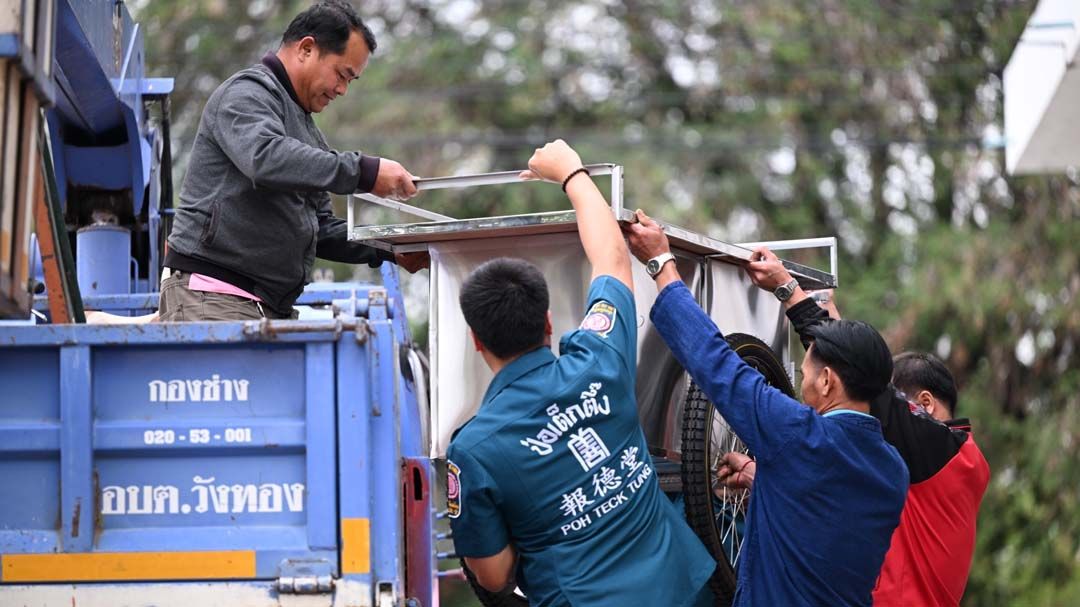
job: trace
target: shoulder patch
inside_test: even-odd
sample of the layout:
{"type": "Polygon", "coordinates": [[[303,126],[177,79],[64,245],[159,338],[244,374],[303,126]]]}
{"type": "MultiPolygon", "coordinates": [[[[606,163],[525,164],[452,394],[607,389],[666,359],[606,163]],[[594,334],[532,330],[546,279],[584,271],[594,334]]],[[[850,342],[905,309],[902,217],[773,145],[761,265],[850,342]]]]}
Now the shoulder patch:
{"type": "Polygon", "coordinates": [[[613,305],[606,301],[601,300],[594,303],[587,313],[579,328],[586,331],[592,332],[602,337],[606,337],[613,329],[617,313],[616,309],[613,305]]]}
{"type": "Polygon", "coordinates": [[[461,511],[460,468],[448,459],[447,499],[448,507],[448,517],[456,519],[460,516],[461,511]]]}

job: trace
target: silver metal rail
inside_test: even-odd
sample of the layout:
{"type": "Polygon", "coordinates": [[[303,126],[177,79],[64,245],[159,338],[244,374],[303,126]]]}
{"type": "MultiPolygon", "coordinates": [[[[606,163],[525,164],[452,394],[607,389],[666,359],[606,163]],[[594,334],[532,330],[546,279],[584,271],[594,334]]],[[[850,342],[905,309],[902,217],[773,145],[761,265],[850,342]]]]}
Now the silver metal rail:
{"type": "Polygon", "coordinates": [[[449,216],[443,215],[405,203],[384,198],[369,194],[355,194],[348,200],[347,217],[347,222],[350,233],[355,225],[354,204],[354,200],[362,200],[380,206],[415,216],[424,219],[434,221],[440,221],[453,220],[454,218],[449,216]]]}
{"type": "MultiPolygon", "coordinates": [[[[414,179],[418,191],[426,191],[446,189],[458,189],[489,185],[504,185],[529,182],[520,178],[520,173],[524,170],[516,170],[464,175],[414,179]]],[[[437,213],[409,204],[380,197],[370,194],[354,194],[348,201],[347,217],[348,233],[352,233],[355,223],[355,202],[359,200],[412,215],[430,221],[449,221],[455,218],[437,213]]],[[[623,205],[623,170],[621,166],[609,163],[584,165],[589,170],[591,177],[611,175],[611,205],[616,216],[620,216],[623,205]]]]}
{"type": "MultiPolygon", "coordinates": [[[[778,241],[771,243],[729,244],[660,220],[656,220],[674,245],[702,254],[708,257],[725,259],[741,264],[750,261],[753,253],[752,249],[759,244],[775,244],[774,249],[779,250],[790,248],[810,248],[806,245],[789,247],[783,246],[789,242],[795,243],[800,241],[778,241]]],[[[817,269],[790,261],[781,259],[782,263],[797,280],[804,289],[815,290],[838,287],[834,270],[828,273],[817,269]]],[[[633,213],[624,210],[622,220],[633,221],[633,213]]]]}
{"type": "MultiPolygon", "coordinates": [[[[446,189],[458,189],[479,186],[518,183],[528,183],[518,176],[525,169],[520,170],[428,178],[419,178],[413,181],[419,191],[446,189]]],[[[617,170],[621,174],[621,167],[610,163],[584,165],[592,176],[614,175],[617,170]]]]}
{"type": "MultiPolygon", "coordinates": [[[[384,199],[367,194],[355,194],[348,201],[348,232],[350,240],[365,242],[372,246],[397,252],[425,251],[429,241],[453,239],[462,234],[497,236],[513,235],[522,229],[539,228],[549,231],[570,231],[576,224],[576,214],[572,209],[521,215],[456,219],[403,203],[384,199]],[[409,213],[429,221],[418,223],[356,226],[354,206],[358,200],[409,213]]],[[[703,256],[723,258],[729,261],[742,264],[750,260],[753,247],[762,244],[776,250],[821,247],[831,247],[831,272],[826,272],[784,260],[783,263],[804,288],[813,290],[836,287],[836,238],[805,239],[736,245],[716,240],[696,232],[658,220],[674,245],[703,256]]],[[[415,183],[419,191],[530,183],[520,178],[520,170],[454,176],[416,179],[415,183]]],[[[634,214],[624,208],[623,166],[607,163],[585,165],[592,176],[611,176],[611,206],[616,219],[625,222],[635,221],[634,214]]]]}
{"type": "MultiPolygon", "coordinates": [[[[460,236],[476,237],[480,236],[495,237],[516,235],[522,231],[541,229],[550,232],[564,232],[576,229],[576,213],[572,210],[520,215],[408,224],[378,225],[357,227],[350,231],[350,240],[365,242],[371,246],[399,252],[427,251],[429,242],[455,239],[460,236]]],[[[674,247],[702,256],[722,258],[741,265],[751,260],[752,250],[746,246],[726,243],[661,220],[657,220],[674,247]]],[[[836,287],[833,274],[782,259],[785,266],[805,289],[822,289],[836,287]]],[[[635,220],[634,213],[623,208],[617,219],[628,223],[635,220]]]]}
{"type": "Polygon", "coordinates": [[[836,237],[822,237],[816,238],[797,239],[778,241],[767,241],[747,243],[741,243],[740,246],[751,250],[760,246],[764,246],[774,251],[785,250],[793,250],[817,248],[829,248],[830,262],[830,272],[834,278],[834,288],[838,286],[838,242],[836,237]]]}

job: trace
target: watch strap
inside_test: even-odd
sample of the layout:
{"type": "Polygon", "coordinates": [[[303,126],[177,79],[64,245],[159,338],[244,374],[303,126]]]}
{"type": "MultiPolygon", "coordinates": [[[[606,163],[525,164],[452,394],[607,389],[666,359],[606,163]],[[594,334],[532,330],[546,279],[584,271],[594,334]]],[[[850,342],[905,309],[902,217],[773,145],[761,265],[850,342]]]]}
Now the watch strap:
{"type": "Polygon", "coordinates": [[[660,272],[668,261],[673,261],[675,257],[670,251],[661,254],[648,260],[645,265],[647,271],[651,277],[655,278],[660,272]],[[655,271],[651,269],[655,267],[655,271]]]}
{"type": "Polygon", "coordinates": [[[791,280],[775,289],[774,294],[779,301],[784,302],[791,298],[795,290],[799,285],[796,279],[792,278],[791,280]]]}

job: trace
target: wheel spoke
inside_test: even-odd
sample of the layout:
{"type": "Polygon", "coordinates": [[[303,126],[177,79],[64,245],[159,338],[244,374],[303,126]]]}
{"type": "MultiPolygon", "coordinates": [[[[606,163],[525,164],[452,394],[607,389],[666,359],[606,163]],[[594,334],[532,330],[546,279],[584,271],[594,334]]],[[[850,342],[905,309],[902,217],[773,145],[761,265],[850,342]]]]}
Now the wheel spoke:
{"type": "Polygon", "coordinates": [[[745,508],[748,491],[731,489],[718,482],[717,473],[724,455],[729,452],[747,453],[747,448],[718,413],[714,411],[711,420],[712,429],[707,461],[710,461],[710,473],[711,483],[718,500],[716,518],[717,529],[729,563],[734,567],[740,554],[742,541],[740,526],[746,514],[745,508]]]}

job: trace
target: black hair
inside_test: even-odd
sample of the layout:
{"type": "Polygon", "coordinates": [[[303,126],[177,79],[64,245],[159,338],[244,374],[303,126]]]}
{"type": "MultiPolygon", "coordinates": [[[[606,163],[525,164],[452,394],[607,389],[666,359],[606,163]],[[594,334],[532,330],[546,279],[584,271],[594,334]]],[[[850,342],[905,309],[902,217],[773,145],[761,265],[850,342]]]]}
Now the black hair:
{"type": "Polygon", "coordinates": [[[374,35],[348,0],[319,0],[307,9],[298,14],[289,24],[282,37],[282,45],[297,42],[307,36],[313,37],[320,51],[335,54],[344,54],[351,32],[355,31],[361,34],[368,48],[369,53],[373,53],[377,46],[374,35]]]}
{"type": "Polygon", "coordinates": [[[905,352],[896,356],[893,361],[894,367],[892,380],[895,387],[911,398],[921,390],[927,390],[936,398],[946,403],[951,414],[955,415],[958,396],[957,389],[953,375],[941,360],[932,354],[917,352],[905,352]]]}
{"type": "Polygon", "coordinates": [[[542,345],[545,337],[546,316],[549,306],[548,288],[543,275],[535,265],[520,259],[502,257],[490,260],[474,270],[463,283],[459,300],[465,320],[483,346],[497,357],[504,360],[542,345]]]}
{"type": "Polygon", "coordinates": [[[893,366],[891,353],[883,338],[872,326],[864,322],[848,320],[836,320],[812,326],[808,333],[814,344],[809,354],[813,362],[830,367],[839,377],[849,397],[859,401],[870,401],[886,389],[891,379],[893,366]]]}

